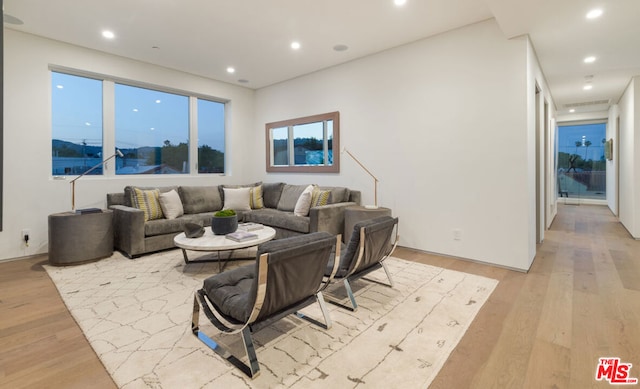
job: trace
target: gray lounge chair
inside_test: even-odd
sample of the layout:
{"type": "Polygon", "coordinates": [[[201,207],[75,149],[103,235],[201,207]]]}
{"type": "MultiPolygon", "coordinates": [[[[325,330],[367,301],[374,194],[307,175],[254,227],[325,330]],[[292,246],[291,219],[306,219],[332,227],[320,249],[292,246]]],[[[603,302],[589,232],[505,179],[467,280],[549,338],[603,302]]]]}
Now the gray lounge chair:
{"type": "Polygon", "coordinates": [[[351,306],[346,305],[331,296],[327,292],[327,301],[349,310],[354,311],[358,308],[350,283],[352,281],[365,276],[375,270],[383,268],[390,283],[382,285],[393,287],[393,280],[384,260],[392,254],[398,242],[398,218],[384,216],[373,219],[363,221],[356,224],[350,239],[342,253],[337,255],[340,259],[337,269],[331,261],[328,265],[324,275],[332,282],[342,281],[347,293],[351,306]]]}
{"type": "Polygon", "coordinates": [[[259,374],[260,368],[251,334],[272,323],[294,312],[300,317],[327,329],[331,327],[331,321],[322,294],[324,273],[340,237],[335,237],[326,232],[318,232],[300,236],[267,242],[259,246],[255,263],[230,270],[205,279],[203,288],[197,291],[194,298],[192,325],[192,332],[196,336],[214,351],[252,378],[259,374]],[[247,365],[199,329],[199,318],[200,306],[211,322],[220,330],[227,333],[241,333],[248,360],[247,365]],[[324,317],[324,324],[297,311],[318,301],[324,317]]]}

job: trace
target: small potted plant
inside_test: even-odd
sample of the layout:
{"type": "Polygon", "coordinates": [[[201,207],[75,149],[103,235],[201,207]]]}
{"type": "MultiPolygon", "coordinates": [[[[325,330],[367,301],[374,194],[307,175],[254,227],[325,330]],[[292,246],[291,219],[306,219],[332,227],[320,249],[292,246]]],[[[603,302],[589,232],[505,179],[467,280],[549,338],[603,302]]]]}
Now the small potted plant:
{"type": "Polygon", "coordinates": [[[235,211],[231,209],[217,211],[212,218],[211,222],[211,226],[212,230],[215,235],[225,235],[236,231],[238,226],[238,220],[237,215],[235,211]]]}

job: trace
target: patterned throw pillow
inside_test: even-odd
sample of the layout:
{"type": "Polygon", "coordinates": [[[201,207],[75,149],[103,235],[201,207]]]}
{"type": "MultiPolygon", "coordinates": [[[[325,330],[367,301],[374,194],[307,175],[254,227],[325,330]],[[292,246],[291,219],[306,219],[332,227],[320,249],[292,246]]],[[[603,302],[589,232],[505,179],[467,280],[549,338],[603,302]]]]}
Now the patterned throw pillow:
{"type": "Polygon", "coordinates": [[[260,209],[264,207],[262,188],[262,185],[258,185],[251,188],[250,189],[250,205],[251,209],[260,209]]]}
{"type": "Polygon", "coordinates": [[[138,188],[134,188],[131,201],[134,207],[140,209],[144,212],[145,221],[164,218],[164,216],[160,205],[159,198],[160,191],[158,189],[148,190],[143,190],[138,188]]]}
{"type": "Polygon", "coordinates": [[[316,187],[314,189],[312,194],[311,207],[320,206],[326,205],[330,203],[331,190],[322,190],[316,187]]]}

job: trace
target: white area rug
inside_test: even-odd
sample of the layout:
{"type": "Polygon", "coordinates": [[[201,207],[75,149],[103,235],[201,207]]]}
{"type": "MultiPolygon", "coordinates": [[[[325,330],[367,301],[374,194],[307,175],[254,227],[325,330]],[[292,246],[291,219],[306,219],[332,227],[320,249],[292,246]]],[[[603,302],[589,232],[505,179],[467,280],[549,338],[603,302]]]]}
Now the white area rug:
{"type": "MultiPolygon", "coordinates": [[[[363,280],[356,282],[353,288],[360,308],[354,313],[328,303],[334,327],[324,330],[292,315],[254,334],[261,375],[252,380],[214,353],[192,335],[190,328],[194,292],[201,287],[203,280],[218,271],[218,263],[184,264],[180,249],[130,260],[118,253],[99,262],[69,267],[45,267],[75,319],[118,386],[125,388],[236,388],[240,387],[273,388],[338,388],[363,387],[427,388],[498,283],[492,279],[392,258],[387,261],[395,282],[394,289],[363,280]]],[[[240,335],[220,335],[201,312],[200,329],[234,351],[236,356],[242,356],[240,335]]],[[[315,303],[303,311],[313,317],[322,318],[315,303]]],[[[386,279],[383,270],[371,274],[372,278],[386,279]]],[[[232,261],[227,268],[246,264],[250,261],[232,261]]],[[[341,289],[334,289],[330,294],[339,295],[341,289]]]]}

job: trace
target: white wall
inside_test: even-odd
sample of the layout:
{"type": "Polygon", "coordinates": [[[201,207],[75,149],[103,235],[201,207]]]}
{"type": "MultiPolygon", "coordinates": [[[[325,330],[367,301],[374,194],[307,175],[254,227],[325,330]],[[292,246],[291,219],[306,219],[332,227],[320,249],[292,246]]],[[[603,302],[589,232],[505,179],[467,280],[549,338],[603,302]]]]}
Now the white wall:
{"type": "Polygon", "coordinates": [[[267,174],[263,165],[265,158],[265,123],[337,110],[341,113],[341,142],[379,178],[379,204],[391,208],[400,219],[401,245],[525,270],[530,267],[535,250],[530,241],[532,230],[535,238],[535,222],[531,225],[532,182],[534,186],[532,154],[535,150],[535,134],[532,124],[530,87],[535,76],[530,64],[532,55],[526,38],[506,40],[493,19],[256,91],[254,151],[259,158],[253,175],[262,175],[264,181],[275,181],[345,185],[363,191],[363,203],[373,203],[373,180],[344,153],[341,158],[341,173],[321,175],[267,174]],[[453,240],[453,229],[462,229],[462,241],[453,240]]]}
{"type": "Polygon", "coordinates": [[[614,156],[612,160],[606,160],[606,193],[607,205],[615,215],[619,215],[618,202],[618,186],[617,171],[619,164],[619,158],[617,157],[619,145],[618,126],[619,106],[615,104],[610,107],[608,114],[608,119],[606,136],[606,140],[613,139],[613,150],[614,156]]]}
{"type": "Polygon", "coordinates": [[[635,135],[640,127],[640,104],[638,98],[640,91],[640,77],[634,77],[625,91],[618,104],[620,119],[618,150],[614,149],[614,158],[619,158],[619,220],[631,234],[635,238],[640,238],[640,200],[637,196],[640,192],[640,159],[635,157],[640,154],[640,139],[635,135]]]}
{"type": "Polygon", "coordinates": [[[550,225],[557,213],[557,203],[554,164],[555,158],[553,154],[556,132],[555,119],[556,115],[554,103],[534,49],[530,41],[526,38],[527,56],[527,118],[528,150],[529,202],[529,224],[535,228],[530,228],[528,246],[530,262],[527,268],[531,265],[536,254],[537,244],[544,240],[544,232],[550,225]],[[536,233],[537,222],[539,231],[536,233]],[[539,87],[540,93],[535,93],[539,87]],[[545,104],[548,108],[545,114],[545,104]],[[536,104],[540,106],[536,111],[536,104]]]}
{"type": "Polygon", "coordinates": [[[184,176],[114,177],[107,179],[99,177],[85,177],[76,183],[76,207],[106,207],[105,193],[119,191],[128,184],[158,185],[179,184],[199,185],[243,182],[248,177],[247,166],[255,162],[244,154],[246,139],[253,136],[253,91],[244,88],[106,54],[6,29],[4,33],[4,92],[5,100],[4,123],[4,230],[0,232],[0,259],[14,258],[48,252],[48,236],[47,215],[70,210],[70,186],[68,180],[53,180],[51,174],[50,65],[62,66],[201,94],[231,100],[227,139],[227,164],[233,168],[230,176],[184,176]],[[24,227],[31,229],[31,244],[27,248],[21,241],[21,231],[24,227]]]}

